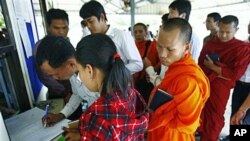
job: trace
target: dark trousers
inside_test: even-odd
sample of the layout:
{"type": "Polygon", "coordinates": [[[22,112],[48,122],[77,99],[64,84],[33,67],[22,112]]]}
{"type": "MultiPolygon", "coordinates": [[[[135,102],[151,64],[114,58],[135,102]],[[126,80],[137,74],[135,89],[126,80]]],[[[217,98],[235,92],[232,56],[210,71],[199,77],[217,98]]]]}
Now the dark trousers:
{"type": "MultiPolygon", "coordinates": [[[[245,100],[249,94],[250,90],[250,83],[240,82],[242,81],[238,81],[237,80],[236,85],[233,92],[232,99],[232,109],[231,116],[236,113],[245,100]]],[[[244,119],[243,122],[244,125],[250,125],[250,110],[248,110],[244,119]]]]}

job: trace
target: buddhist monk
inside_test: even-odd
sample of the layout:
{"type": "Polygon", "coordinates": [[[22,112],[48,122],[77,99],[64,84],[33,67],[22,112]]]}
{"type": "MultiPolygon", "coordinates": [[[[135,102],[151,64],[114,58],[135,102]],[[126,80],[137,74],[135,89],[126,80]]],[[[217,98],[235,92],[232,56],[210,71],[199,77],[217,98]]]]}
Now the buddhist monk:
{"type": "MultiPolygon", "coordinates": [[[[146,40],[147,34],[148,33],[147,26],[143,23],[136,23],[134,26],[134,36],[136,45],[141,56],[143,61],[143,65],[145,69],[146,68],[149,66],[153,66],[154,70],[157,72],[159,72],[160,68],[160,63],[158,55],[156,48],[156,41],[154,38],[152,41],[148,40],[146,40]]],[[[135,87],[142,95],[145,101],[147,102],[150,94],[152,90],[154,87],[152,83],[146,81],[145,70],[144,68],[143,70],[134,74],[134,81],[135,87]]]]}
{"type": "Polygon", "coordinates": [[[218,35],[212,39],[207,42],[204,46],[200,55],[199,60],[199,64],[209,79],[211,88],[211,94],[205,105],[202,115],[202,121],[201,126],[199,130],[201,137],[201,141],[217,141],[219,137],[221,131],[224,125],[224,114],[226,106],[230,93],[230,89],[234,87],[235,83],[244,73],[247,67],[250,60],[249,44],[234,38],[234,36],[238,29],[238,18],[232,15],[227,15],[220,20],[219,24],[219,28],[218,35]],[[216,54],[217,58],[210,58],[211,54],[216,54]]]}
{"type": "Polygon", "coordinates": [[[209,82],[206,76],[201,69],[195,62],[192,58],[189,51],[191,47],[190,42],[192,31],[190,24],[186,20],[179,18],[173,18],[163,23],[159,33],[157,49],[160,60],[163,65],[168,66],[168,72],[167,70],[163,79],[159,85],[155,87],[150,96],[149,105],[150,105],[153,97],[158,89],[161,89],[166,92],[174,96],[172,100],[160,106],[152,113],[151,118],[149,124],[147,141],[151,141],[159,140],[164,141],[195,141],[195,137],[194,134],[199,125],[200,121],[200,115],[207,99],[208,99],[210,91],[209,88],[209,82]]]}

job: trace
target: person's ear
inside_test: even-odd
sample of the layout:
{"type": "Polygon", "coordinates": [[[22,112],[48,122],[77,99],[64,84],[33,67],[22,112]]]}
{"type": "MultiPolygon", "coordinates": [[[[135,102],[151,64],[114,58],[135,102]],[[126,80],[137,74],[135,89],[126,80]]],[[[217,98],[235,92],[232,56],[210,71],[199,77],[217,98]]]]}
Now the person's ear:
{"type": "Polygon", "coordinates": [[[183,19],[186,19],[186,13],[185,12],[181,14],[178,16],[183,19]]]}
{"type": "Polygon", "coordinates": [[[91,78],[89,79],[93,80],[95,76],[95,71],[93,67],[89,64],[86,64],[85,68],[88,78],[91,78]]]}
{"type": "Polygon", "coordinates": [[[219,22],[217,21],[215,21],[215,25],[218,27],[219,26],[219,22]]]}
{"type": "Polygon", "coordinates": [[[236,33],[239,29],[239,27],[236,27],[236,33]]]}
{"type": "Polygon", "coordinates": [[[50,32],[50,26],[47,22],[46,24],[46,28],[47,32],[50,32]]]}
{"type": "Polygon", "coordinates": [[[105,21],[105,17],[103,13],[100,15],[100,21],[106,22],[105,21]]]}
{"type": "Polygon", "coordinates": [[[193,46],[189,43],[186,43],[185,47],[184,54],[186,54],[190,53],[190,51],[192,47],[193,46]]]}
{"type": "Polygon", "coordinates": [[[69,59],[68,59],[66,63],[67,63],[67,65],[71,68],[69,69],[73,69],[71,70],[75,72],[77,71],[76,63],[76,60],[73,58],[69,59]]]}

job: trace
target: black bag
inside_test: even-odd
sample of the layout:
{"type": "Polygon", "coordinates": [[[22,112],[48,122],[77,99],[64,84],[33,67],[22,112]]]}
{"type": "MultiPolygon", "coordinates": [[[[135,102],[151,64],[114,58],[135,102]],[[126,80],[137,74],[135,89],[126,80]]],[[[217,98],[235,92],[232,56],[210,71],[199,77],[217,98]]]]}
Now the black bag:
{"type": "MultiPolygon", "coordinates": [[[[145,77],[141,79],[138,79],[136,83],[135,82],[135,86],[142,96],[146,102],[147,104],[149,97],[149,96],[154,87],[152,83],[148,82],[147,81],[145,77]]],[[[146,47],[144,54],[142,57],[142,59],[146,57],[148,51],[149,45],[150,47],[151,42],[149,39],[146,43],[145,47],[146,47]]]]}
{"type": "Polygon", "coordinates": [[[151,91],[153,90],[154,86],[152,83],[148,82],[147,81],[144,77],[143,79],[141,79],[137,80],[136,84],[135,84],[137,89],[140,93],[146,102],[147,104],[151,91]]]}

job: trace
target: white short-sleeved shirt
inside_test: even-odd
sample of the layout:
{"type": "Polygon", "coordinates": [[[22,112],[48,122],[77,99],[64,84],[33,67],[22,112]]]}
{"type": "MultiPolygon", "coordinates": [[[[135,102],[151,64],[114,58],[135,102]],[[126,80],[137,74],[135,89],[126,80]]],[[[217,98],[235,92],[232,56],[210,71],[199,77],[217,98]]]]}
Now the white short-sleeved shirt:
{"type": "Polygon", "coordinates": [[[240,77],[240,81],[248,83],[250,83],[250,64],[248,64],[248,66],[245,72],[241,78],[240,77]]]}
{"type": "MultiPolygon", "coordinates": [[[[250,83],[250,64],[248,64],[248,66],[245,72],[240,79],[240,81],[248,83],[250,83]]],[[[250,42],[247,38],[245,41],[245,42],[250,43],[250,42]]]]}

